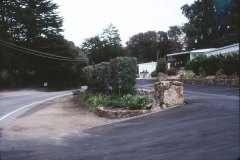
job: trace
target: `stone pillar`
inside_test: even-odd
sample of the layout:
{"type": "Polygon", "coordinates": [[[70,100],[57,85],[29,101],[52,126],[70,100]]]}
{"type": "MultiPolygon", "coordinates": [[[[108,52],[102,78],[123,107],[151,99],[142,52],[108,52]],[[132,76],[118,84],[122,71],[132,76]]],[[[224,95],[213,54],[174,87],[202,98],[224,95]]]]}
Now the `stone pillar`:
{"type": "Polygon", "coordinates": [[[160,109],[158,108],[164,109],[169,107],[173,107],[178,105],[182,105],[184,102],[183,88],[183,84],[181,82],[177,81],[160,81],[155,83],[155,90],[154,95],[155,101],[153,105],[153,109],[160,109]]]}

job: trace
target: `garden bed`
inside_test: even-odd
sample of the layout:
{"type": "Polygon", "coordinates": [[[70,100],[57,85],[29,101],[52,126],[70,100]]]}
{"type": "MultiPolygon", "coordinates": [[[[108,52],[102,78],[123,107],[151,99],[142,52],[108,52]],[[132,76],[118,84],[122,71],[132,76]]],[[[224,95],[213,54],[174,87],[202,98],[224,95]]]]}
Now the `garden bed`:
{"type": "Polygon", "coordinates": [[[79,100],[80,100],[88,105],[90,109],[91,110],[97,115],[100,117],[103,117],[111,119],[127,118],[140,115],[151,112],[151,111],[147,109],[147,105],[151,104],[151,100],[149,98],[142,96],[138,96],[129,94],[123,95],[109,94],[95,93],[83,92],[85,93],[80,93],[77,95],[79,100]]]}

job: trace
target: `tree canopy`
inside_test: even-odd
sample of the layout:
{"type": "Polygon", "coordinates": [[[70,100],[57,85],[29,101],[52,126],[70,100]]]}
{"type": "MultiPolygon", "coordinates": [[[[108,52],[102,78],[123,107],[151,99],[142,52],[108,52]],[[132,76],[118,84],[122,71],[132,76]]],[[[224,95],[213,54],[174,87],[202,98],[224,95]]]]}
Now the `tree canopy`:
{"type": "Polygon", "coordinates": [[[183,32],[181,26],[173,25],[175,26],[170,26],[168,31],[167,33],[170,40],[170,43],[172,52],[179,52],[183,49],[184,45],[184,37],[183,32]]]}
{"type": "Polygon", "coordinates": [[[126,44],[127,44],[126,50],[128,55],[136,57],[139,63],[143,62],[156,61],[160,57],[162,57],[170,52],[171,49],[167,33],[162,31],[157,31],[159,32],[153,31],[148,31],[148,32],[136,34],[137,35],[132,36],[126,44]]]}
{"type": "Polygon", "coordinates": [[[85,39],[85,40],[82,45],[82,48],[84,52],[88,57],[91,64],[96,64],[102,62],[108,62],[109,60],[114,58],[118,56],[122,56],[123,54],[123,50],[121,42],[121,39],[117,29],[114,25],[110,24],[107,28],[103,30],[103,32],[99,35],[85,39]]]}
{"type": "Polygon", "coordinates": [[[193,4],[189,5],[187,4],[182,7],[182,13],[187,17],[189,21],[183,25],[183,30],[186,34],[186,40],[188,49],[197,48],[219,47],[221,46],[228,45],[234,43],[238,43],[239,39],[238,40],[239,32],[239,0],[227,0],[223,1],[215,0],[196,0],[193,4]]]}
{"type": "Polygon", "coordinates": [[[14,0],[16,1],[8,0],[0,0],[0,40],[2,41],[0,44],[0,77],[1,85],[10,86],[22,86],[28,84],[40,84],[44,81],[47,81],[53,85],[57,85],[59,86],[69,84],[77,74],[78,66],[82,66],[87,62],[83,59],[86,59],[82,53],[81,49],[77,47],[71,42],[65,40],[61,33],[63,31],[62,26],[63,18],[59,16],[57,10],[58,6],[50,0],[14,0]],[[44,58],[29,53],[25,51],[20,47],[24,47],[32,50],[39,51],[58,56],[63,56],[71,58],[82,58],[82,61],[78,63],[70,63],[66,61],[60,61],[51,59],[46,57],[44,58]],[[11,45],[15,45],[15,47],[10,47],[11,45]]]}

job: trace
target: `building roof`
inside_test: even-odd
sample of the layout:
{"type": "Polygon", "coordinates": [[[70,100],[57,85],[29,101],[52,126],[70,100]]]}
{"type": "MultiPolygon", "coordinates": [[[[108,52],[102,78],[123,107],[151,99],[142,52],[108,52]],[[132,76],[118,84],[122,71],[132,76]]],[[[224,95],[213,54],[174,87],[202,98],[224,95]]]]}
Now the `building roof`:
{"type": "Polygon", "coordinates": [[[217,49],[215,48],[208,48],[204,49],[192,50],[191,53],[202,53],[209,52],[217,49]]]}
{"type": "Polygon", "coordinates": [[[165,55],[168,57],[177,55],[188,54],[191,52],[189,51],[185,51],[187,52],[182,52],[169,54],[165,55]]]}

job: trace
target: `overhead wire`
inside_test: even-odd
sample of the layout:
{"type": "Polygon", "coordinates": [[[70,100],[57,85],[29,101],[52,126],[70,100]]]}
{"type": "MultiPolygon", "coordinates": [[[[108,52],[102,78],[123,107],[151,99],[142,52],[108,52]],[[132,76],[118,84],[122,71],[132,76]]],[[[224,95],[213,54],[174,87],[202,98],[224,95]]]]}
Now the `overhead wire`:
{"type": "Polygon", "coordinates": [[[0,45],[16,50],[30,54],[41,57],[48,58],[56,60],[66,61],[77,62],[83,61],[87,60],[83,58],[78,58],[74,59],[69,57],[60,56],[46,53],[30,49],[16,45],[11,43],[5,42],[1,40],[0,41],[0,45]]]}
{"type": "Polygon", "coordinates": [[[37,54],[42,54],[48,56],[56,57],[60,58],[71,59],[70,57],[58,56],[59,55],[50,54],[38,51],[23,47],[17,45],[7,42],[0,40],[0,42],[4,43],[5,44],[19,48],[25,50],[32,52],[39,53],[37,54]]]}
{"type": "Polygon", "coordinates": [[[46,56],[44,55],[36,54],[32,52],[27,51],[20,49],[16,48],[3,44],[0,43],[0,45],[2,45],[9,48],[19,51],[26,53],[30,53],[29,54],[41,57],[46,58],[57,60],[68,61],[75,62],[79,62],[84,60],[78,60],[64,59],[53,57],[46,56]]]}

